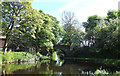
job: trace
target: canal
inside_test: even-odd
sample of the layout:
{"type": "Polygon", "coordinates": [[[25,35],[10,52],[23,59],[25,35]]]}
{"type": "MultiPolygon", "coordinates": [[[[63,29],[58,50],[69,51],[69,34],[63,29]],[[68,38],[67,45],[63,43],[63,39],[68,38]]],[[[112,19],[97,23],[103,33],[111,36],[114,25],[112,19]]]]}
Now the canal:
{"type": "Polygon", "coordinates": [[[65,60],[53,61],[47,60],[32,62],[28,62],[12,64],[6,64],[2,65],[2,74],[38,74],[46,76],[51,76],[49,75],[54,76],[52,75],[57,76],[71,75],[74,76],[89,75],[93,75],[94,76],[96,74],[104,74],[102,75],[111,74],[119,74],[120,76],[120,67],[112,65],[106,65],[102,63],[97,63],[97,62],[78,60],[69,59],[65,60]]]}

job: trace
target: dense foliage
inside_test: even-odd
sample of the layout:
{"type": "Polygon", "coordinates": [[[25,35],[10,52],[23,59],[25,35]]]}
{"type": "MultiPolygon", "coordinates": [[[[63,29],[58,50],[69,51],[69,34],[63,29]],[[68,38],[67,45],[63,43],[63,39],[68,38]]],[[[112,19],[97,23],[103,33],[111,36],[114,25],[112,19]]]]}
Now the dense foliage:
{"type": "Polygon", "coordinates": [[[104,18],[101,17],[97,15],[89,16],[87,22],[83,22],[81,26],[85,28],[85,31],[82,31],[78,20],[76,18],[74,14],[74,13],[69,12],[65,12],[63,13],[62,22],[62,28],[59,24],[59,21],[54,17],[48,14],[46,14],[41,10],[37,10],[32,7],[31,2],[21,2],[17,1],[19,2],[3,2],[1,3],[3,16],[2,21],[2,35],[4,35],[7,37],[6,38],[3,50],[5,55],[6,50],[8,50],[12,49],[12,51],[17,51],[36,52],[43,52],[48,53],[45,55],[48,55],[49,54],[51,49],[53,49],[54,45],[69,45],[70,47],[70,52],[69,56],[80,57],[91,57],[110,58],[115,58],[120,59],[120,55],[119,57],[120,51],[120,42],[120,33],[119,35],[120,29],[120,11],[110,10],[108,12],[106,17],[104,18]]]}
{"type": "Polygon", "coordinates": [[[93,57],[108,58],[115,58],[119,59],[120,58],[119,54],[120,54],[119,46],[120,46],[119,42],[120,40],[120,33],[119,35],[120,28],[120,24],[119,11],[111,10],[110,11],[109,10],[105,19],[101,19],[101,17],[95,15],[88,17],[88,21],[83,23],[84,28],[85,26],[86,31],[86,35],[84,41],[85,39],[85,46],[78,50],[72,55],[79,57],[93,57]],[[78,55],[82,54],[81,55],[81,56],[78,55]]]}
{"type": "Polygon", "coordinates": [[[4,48],[4,53],[7,50],[12,49],[12,51],[16,51],[19,50],[24,51],[28,50],[31,51],[35,51],[37,52],[42,50],[40,49],[44,49],[48,51],[48,49],[52,49],[54,44],[58,44],[60,36],[62,35],[62,29],[59,25],[59,21],[54,17],[48,14],[46,14],[41,10],[39,10],[39,11],[33,8],[30,2],[2,2],[2,11],[3,15],[2,24],[3,35],[7,36],[6,37],[4,48]]]}

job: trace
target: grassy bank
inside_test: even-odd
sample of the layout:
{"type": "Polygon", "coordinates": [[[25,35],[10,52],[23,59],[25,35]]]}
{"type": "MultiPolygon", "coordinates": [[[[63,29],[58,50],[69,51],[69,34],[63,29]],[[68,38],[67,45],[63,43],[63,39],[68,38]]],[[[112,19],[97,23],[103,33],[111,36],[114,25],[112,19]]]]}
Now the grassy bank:
{"type": "Polygon", "coordinates": [[[3,52],[0,51],[0,55],[1,53],[0,57],[2,54],[1,60],[3,64],[6,63],[10,63],[21,62],[22,60],[22,62],[26,61],[24,62],[29,61],[34,61],[42,59],[51,59],[49,57],[45,56],[44,56],[39,53],[36,54],[36,53],[22,52],[6,52],[3,56],[3,52]]]}

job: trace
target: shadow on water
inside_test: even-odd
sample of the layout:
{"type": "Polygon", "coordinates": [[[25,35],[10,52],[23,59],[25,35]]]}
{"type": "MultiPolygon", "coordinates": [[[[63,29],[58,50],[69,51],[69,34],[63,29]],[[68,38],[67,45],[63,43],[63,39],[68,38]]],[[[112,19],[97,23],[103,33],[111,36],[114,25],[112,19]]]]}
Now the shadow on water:
{"type": "Polygon", "coordinates": [[[98,63],[93,61],[80,60],[70,59],[64,60],[60,60],[56,54],[54,54],[54,57],[56,58],[54,58],[56,61],[45,60],[41,61],[34,62],[28,63],[29,62],[17,64],[6,64],[1,66],[0,69],[0,71],[2,67],[2,74],[38,74],[46,76],[67,76],[65,75],[72,76],[79,76],[88,75],[92,76],[90,75],[94,76],[94,74],[116,74],[116,71],[118,71],[119,76],[120,74],[120,67],[115,66],[111,65],[107,65],[102,63],[98,63]]]}
{"type": "Polygon", "coordinates": [[[2,75],[2,65],[0,63],[0,76],[2,75]]]}
{"type": "Polygon", "coordinates": [[[0,53],[0,76],[2,75],[2,56],[1,58],[2,55],[0,53]]]}
{"type": "MultiPolygon", "coordinates": [[[[98,64],[90,62],[81,62],[77,60],[77,61],[69,60],[63,61],[65,60],[59,61],[54,62],[56,61],[52,61],[46,60],[48,61],[42,61],[33,63],[29,63],[13,64],[7,64],[2,66],[2,70],[4,73],[5,74],[43,74],[47,76],[49,75],[50,76],[50,75],[53,76],[51,75],[62,76],[67,74],[74,75],[78,75],[76,76],[84,74],[87,75],[85,74],[89,75],[93,75],[96,71],[96,69],[99,73],[99,70],[97,69],[104,70],[104,68],[107,72],[112,73],[120,70],[120,68],[115,67],[111,65],[112,66],[107,66],[102,64],[98,64]]],[[[107,74],[106,72],[105,74],[107,74]]]]}

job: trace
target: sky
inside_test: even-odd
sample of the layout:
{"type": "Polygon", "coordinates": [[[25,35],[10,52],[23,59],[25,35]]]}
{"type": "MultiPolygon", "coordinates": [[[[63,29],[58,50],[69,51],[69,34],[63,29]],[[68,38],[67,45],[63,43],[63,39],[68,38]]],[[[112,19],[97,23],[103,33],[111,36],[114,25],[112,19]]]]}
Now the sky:
{"type": "Polygon", "coordinates": [[[40,10],[40,9],[43,10],[44,13],[49,14],[55,17],[60,21],[62,16],[63,11],[67,11],[74,12],[74,13],[76,17],[80,22],[84,22],[87,21],[87,18],[92,15],[98,15],[102,17],[105,17],[107,14],[108,10],[118,10],[118,3],[120,0],[34,0],[32,3],[32,5],[35,9],[40,10]]]}

